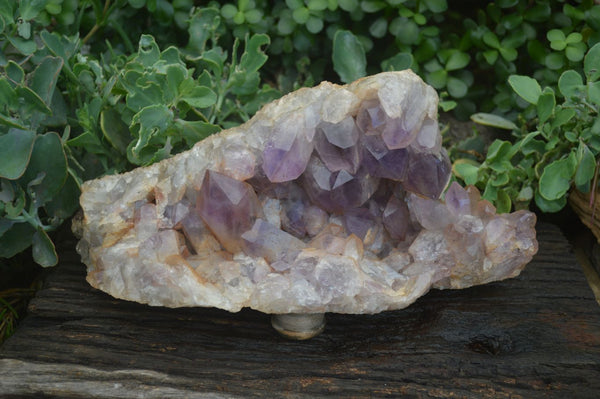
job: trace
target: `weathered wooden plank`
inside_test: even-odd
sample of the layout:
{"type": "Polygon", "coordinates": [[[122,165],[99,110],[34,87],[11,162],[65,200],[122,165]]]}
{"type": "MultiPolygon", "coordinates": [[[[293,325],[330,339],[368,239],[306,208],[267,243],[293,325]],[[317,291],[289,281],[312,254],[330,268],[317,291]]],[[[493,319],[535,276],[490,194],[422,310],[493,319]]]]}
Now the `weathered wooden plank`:
{"type": "Polygon", "coordinates": [[[85,271],[74,253],[63,254],[61,263],[31,303],[29,314],[17,331],[0,349],[0,394],[36,397],[40,392],[50,397],[196,397],[217,398],[240,397],[499,397],[600,397],[600,311],[565,238],[554,225],[539,224],[540,252],[519,278],[459,291],[433,291],[405,310],[369,315],[327,315],[328,325],[323,334],[309,341],[293,342],[278,336],[270,326],[269,316],[249,310],[233,314],[215,309],[178,309],[156,308],[114,299],[88,286],[84,279],[85,271]]]}

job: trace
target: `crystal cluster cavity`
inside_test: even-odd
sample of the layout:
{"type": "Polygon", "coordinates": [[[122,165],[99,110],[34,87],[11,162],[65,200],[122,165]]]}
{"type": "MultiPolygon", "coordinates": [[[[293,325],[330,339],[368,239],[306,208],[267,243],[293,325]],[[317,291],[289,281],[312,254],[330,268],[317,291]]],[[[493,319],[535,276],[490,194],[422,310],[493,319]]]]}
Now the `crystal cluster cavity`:
{"type": "Polygon", "coordinates": [[[318,87],[298,90],[264,107],[249,122],[207,138],[188,151],[151,166],[87,182],[82,187],[81,203],[84,213],[78,250],[87,266],[89,284],[116,297],[161,306],[211,306],[235,312],[246,306],[268,313],[372,313],[405,307],[432,288],[462,288],[516,276],[537,251],[534,213],[523,211],[499,215],[474,187],[464,188],[454,182],[447,189],[451,168],[437,124],[437,93],[410,71],[381,73],[341,87],[324,81],[318,87]]]}

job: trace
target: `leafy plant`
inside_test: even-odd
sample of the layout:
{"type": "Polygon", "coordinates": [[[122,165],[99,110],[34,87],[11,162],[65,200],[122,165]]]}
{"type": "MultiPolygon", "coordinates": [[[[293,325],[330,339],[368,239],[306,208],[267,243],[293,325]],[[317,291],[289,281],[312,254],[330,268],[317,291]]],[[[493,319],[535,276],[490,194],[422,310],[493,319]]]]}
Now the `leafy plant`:
{"type": "MultiPolygon", "coordinates": [[[[94,23],[84,38],[45,29],[43,24],[54,17],[47,17],[74,5],[70,2],[48,1],[23,1],[17,8],[9,2],[0,2],[0,16],[5,28],[0,33],[2,71],[0,78],[0,155],[3,159],[0,169],[0,258],[9,258],[31,246],[34,261],[43,266],[56,265],[58,257],[49,234],[69,218],[78,207],[79,187],[83,181],[104,174],[124,171],[135,165],[147,165],[189,148],[196,142],[220,129],[244,122],[265,103],[279,96],[281,92],[261,82],[259,71],[267,59],[264,49],[270,42],[269,37],[261,34],[248,35],[244,40],[235,39],[229,53],[219,45],[221,22],[218,8],[197,9],[185,22],[189,33],[188,44],[183,49],[169,44],[162,51],[153,35],[141,35],[137,51],[127,56],[107,42],[105,51],[99,54],[87,53],[87,42],[92,42],[95,34],[114,25],[113,17],[124,11],[130,13],[124,2],[92,2],[94,23]]],[[[157,12],[168,2],[158,2],[148,11],[157,12]]],[[[134,10],[145,6],[145,2],[130,2],[134,10]]],[[[90,10],[84,3],[78,15],[86,15],[90,10]]]]}
{"type": "Polygon", "coordinates": [[[475,120],[494,126],[512,129],[516,141],[496,140],[489,146],[484,162],[479,162],[472,158],[462,158],[454,161],[453,172],[467,184],[473,184],[484,190],[483,197],[495,203],[501,212],[509,212],[512,206],[525,209],[533,199],[542,212],[557,212],[566,205],[568,193],[573,187],[587,193],[597,186],[598,169],[597,160],[600,153],[600,119],[598,114],[600,107],[600,43],[593,46],[586,54],[583,64],[583,77],[577,70],[567,70],[560,75],[557,88],[548,87],[542,88],[538,81],[530,77],[519,75],[510,75],[509,83],[515,92],[530,105],[524,112],[534,114],[533,125],[523,124],[520,130],[510,122],[498,117],[477,116],[475,120]]]}

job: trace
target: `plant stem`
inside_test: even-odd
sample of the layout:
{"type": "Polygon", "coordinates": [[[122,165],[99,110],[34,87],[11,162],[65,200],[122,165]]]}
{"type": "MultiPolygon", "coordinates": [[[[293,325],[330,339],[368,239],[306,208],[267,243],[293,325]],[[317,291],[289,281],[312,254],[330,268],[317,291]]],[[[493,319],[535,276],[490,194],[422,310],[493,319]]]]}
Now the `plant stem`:
{"type": "Polygon", "coordinates": [[[89,39],[96,33],[101,26],[105,23],[107,14],[110,4],[110,0],[106,0],[105,2],[104,9],[103,9],[101,17],[96,19],[96,23],[88,33],[82,40],[82,44],[86,44],[89,39]]]}

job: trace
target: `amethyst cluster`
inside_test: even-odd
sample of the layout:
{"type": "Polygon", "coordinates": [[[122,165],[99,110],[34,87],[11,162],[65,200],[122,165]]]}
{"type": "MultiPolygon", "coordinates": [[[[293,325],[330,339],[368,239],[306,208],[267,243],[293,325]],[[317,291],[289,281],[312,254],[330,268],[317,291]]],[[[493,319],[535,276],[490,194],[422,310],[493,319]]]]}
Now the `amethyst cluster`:
{"type": "Polygon", "coordinates": [[[265,107],[249,123],[208,138],[189,151],[153,166],[85,183],[81,200],[85,215],[80,227],[83,236],[77,248],[88,267],[88,282],[114,296],[154,305],[175,306],[213,306],[235,311],[247,306],[269,313],[318,313],[322,312],[369,313],[405,307],[431,288],[460,288],[516,276],[537,251],[534,215],[526,210],[498,216],[490,202],[481,199],[476,187],[463,188],[454,182],[445,193],[445,201],[438,200],[449,182],[451,166],[441,141],[437,120],[437,94],[410,71],[374,75],[343,87],[325,83],[315,88],[299,90],[265,107]]]}

